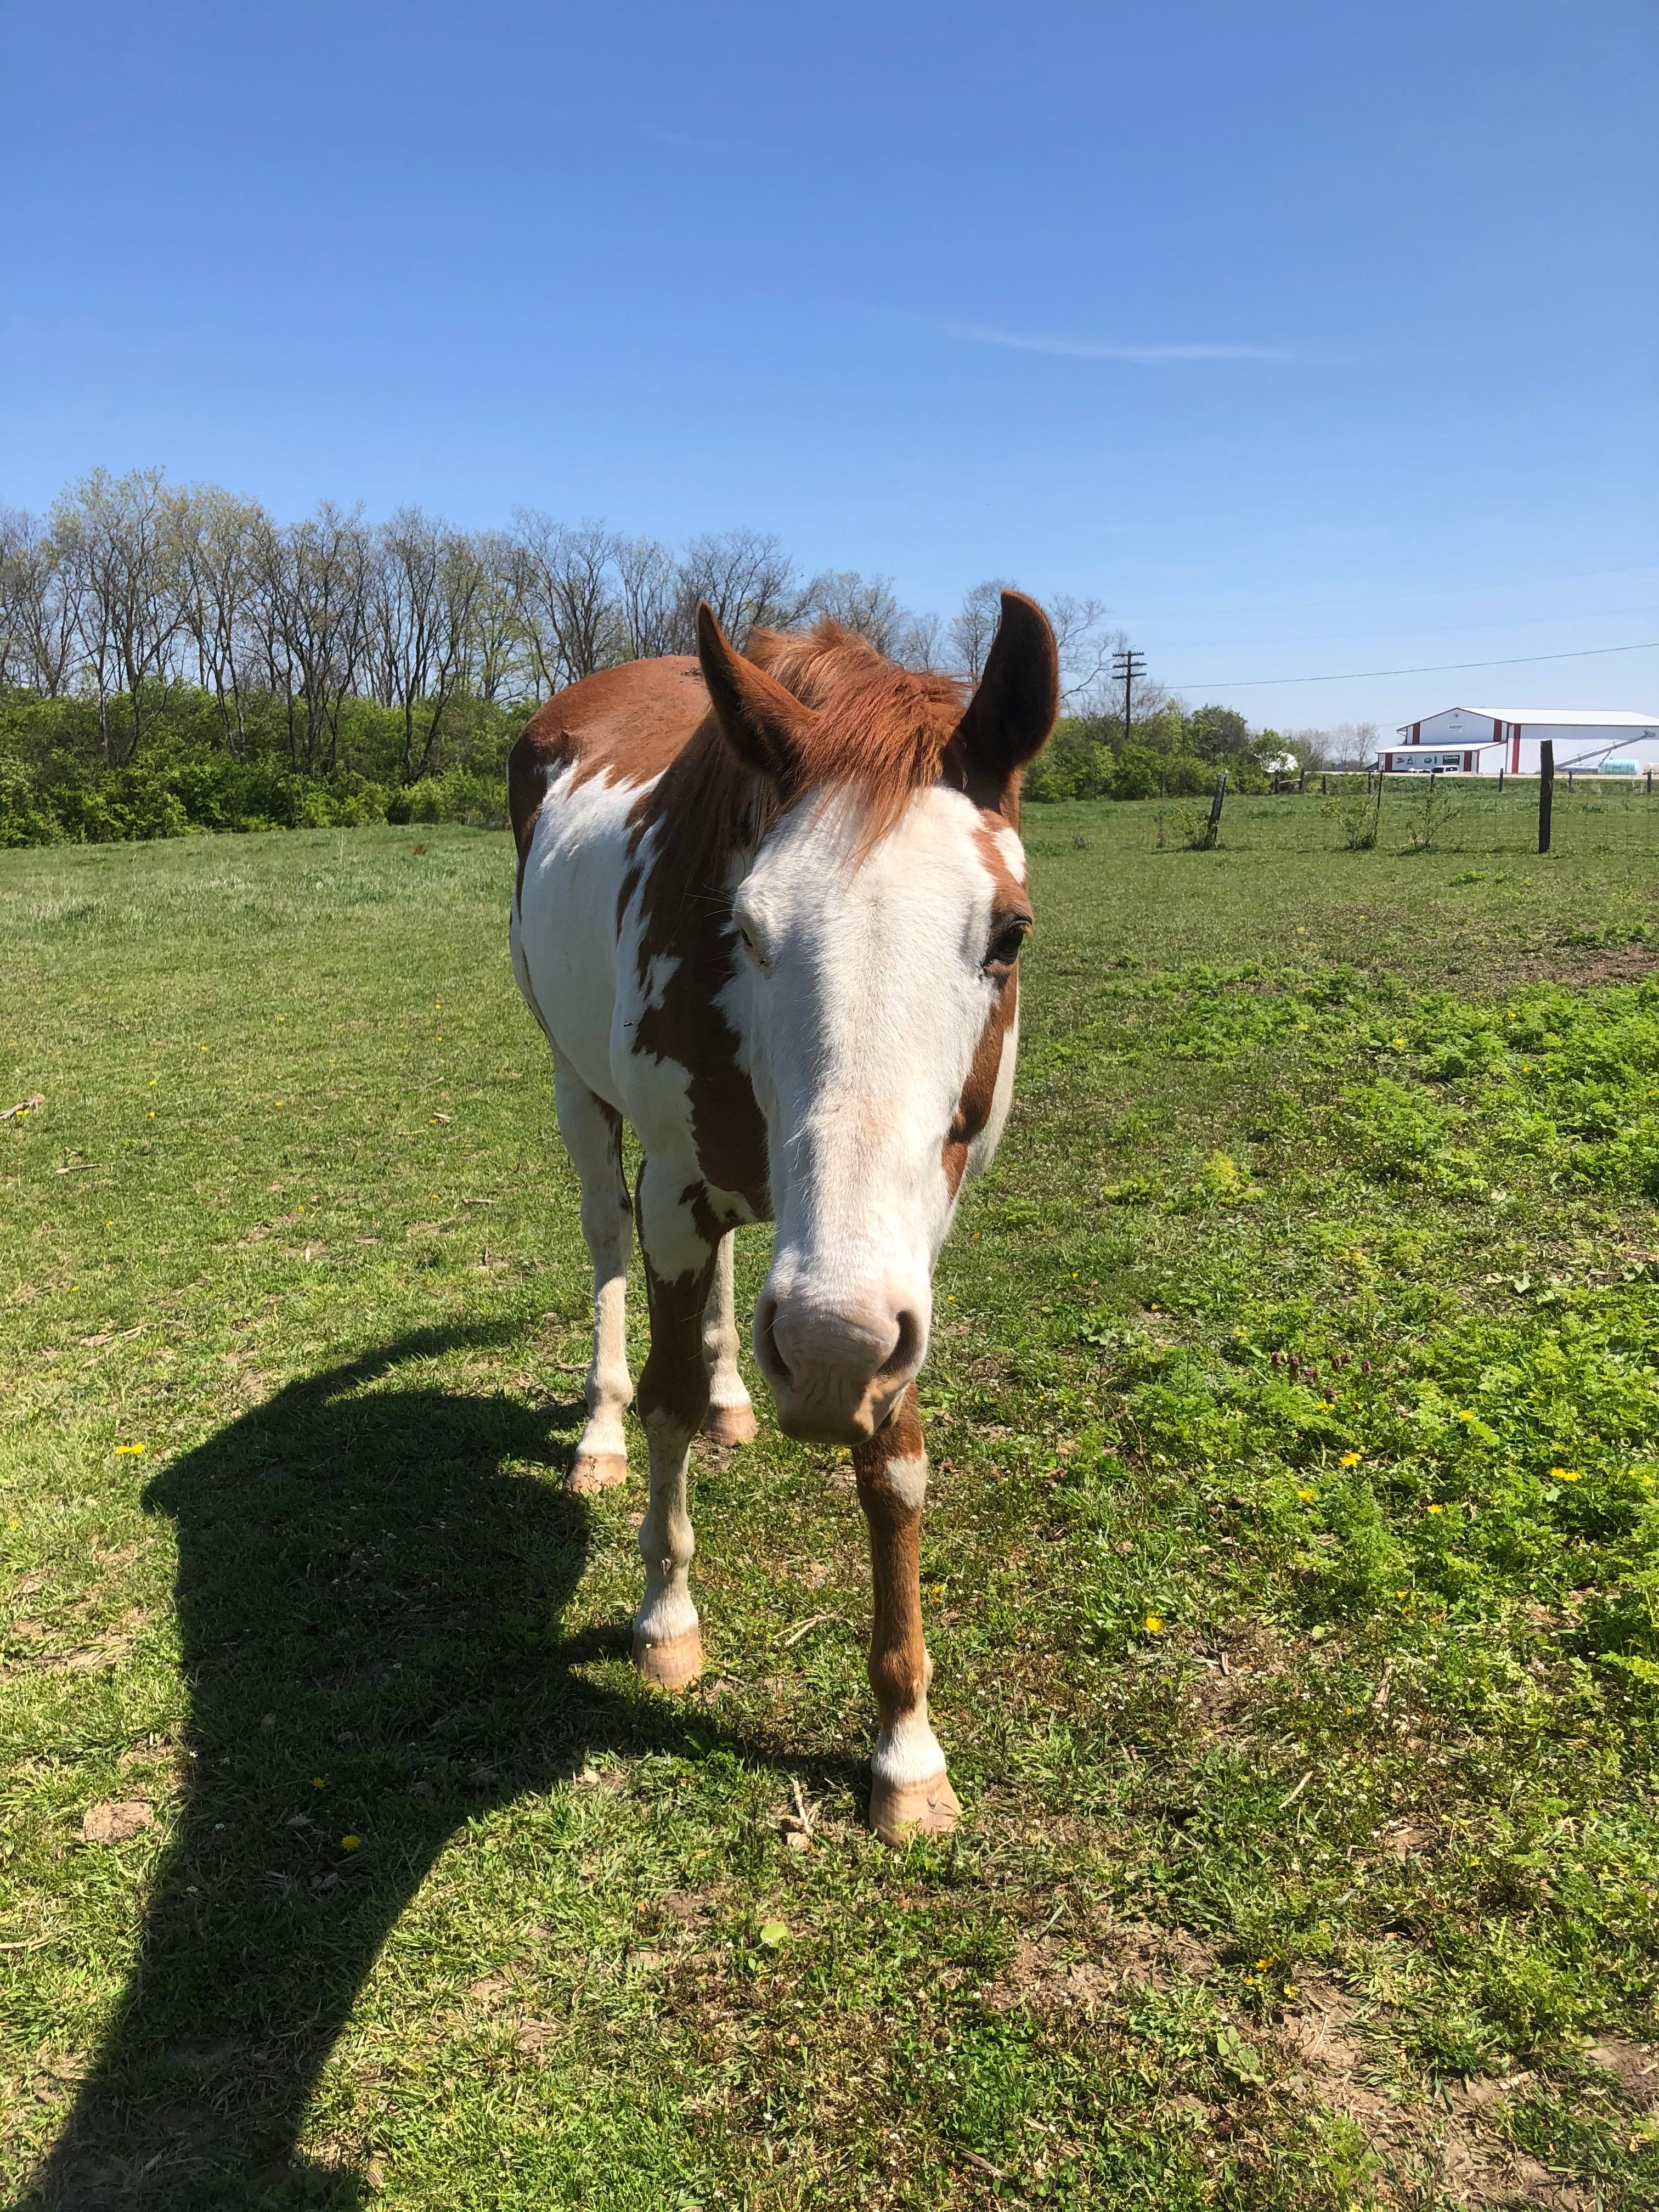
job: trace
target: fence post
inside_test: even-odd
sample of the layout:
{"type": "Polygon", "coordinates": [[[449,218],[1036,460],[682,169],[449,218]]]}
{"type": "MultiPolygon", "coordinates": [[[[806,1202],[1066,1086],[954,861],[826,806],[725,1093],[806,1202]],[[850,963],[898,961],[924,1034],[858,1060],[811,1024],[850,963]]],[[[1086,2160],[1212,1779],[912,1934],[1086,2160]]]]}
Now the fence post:
{"type": "Polygon", "coordinates": [[[1212,849],[1217,844],[1228,777],[1228,771],[1224,768],[1217,779],[1212,797],[1205,840],[1205,849],[1212,849]]]}
{"type": "Polygon", "coordinates": [[[1544,739],[1540,742],[1540,782],[1538,829],[1538,851],[1541,855],[1550,853],[1554,772],[1553,740],[1544,739]]]}

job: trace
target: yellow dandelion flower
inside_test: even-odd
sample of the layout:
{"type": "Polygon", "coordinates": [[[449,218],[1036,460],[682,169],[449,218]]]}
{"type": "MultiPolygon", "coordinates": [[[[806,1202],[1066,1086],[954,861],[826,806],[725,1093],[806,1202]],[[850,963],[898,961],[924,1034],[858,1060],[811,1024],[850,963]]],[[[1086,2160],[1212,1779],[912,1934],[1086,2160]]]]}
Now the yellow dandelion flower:
{"type": "Polygon", "coordinates": [[[1458,1419],[1468,1422],[1475,1420],[1478,1417],[1477,1412],[1471,1410],[1460,1410],[1455,1416],[1458,1419]]]}
{"type": "Polygon", "coordinates": [[[115,1449],[117,1455],[143,1455],[147,1448],[143,1442],[136,1442],[117,1445],[115,1449]]]}
{"type": "Polygon", "coordinates": [[[1583,1479],[1581,1471],[1568,1469],[1561,1468],[1553,1468],[1550,1471],[1551,1477],[1565,1482],[1577,1482],[1583,1479]]]}
{"type": "Polygon", "coordinates": [[[1352,1467],[1359,1464],[1362,1455],[1358,1451],[1350,1451],[1340,1455],[1339,1463],[1344,1467],[1352,1467]]]}
{"type": "Polygon", "coordinates": [[[321,1777],[313,1777],[312,1781],[312,1787],[315,1790],[321,1790],[325,1786],[325,1778],[321,1777]]]}
{"type": "Polygon", "coordinates": [[[1431,1514],[1438,1514],[1443,1511],[1443,1506],[1437,1503],[1431,1503],[1426,1508],[1426,1511],[1431,1514]]]}
{"type": "Polygon", "coordinates": [[[347,1834],[341,1838],[341,1847],[348,1852],[354,1851],[359,1848],[362,1841],[361,1838],[354,1834],[347,1834]]]}
{"type": "Polygon", "coordinates": [[[1145,1627],[1147,1632],[1155,1634],[1163,1632],[1164,1621],[1161,1616],[1150,1613],[1146,1616],[1145,1627]]]}
{"type": "Polygon", "coordinates": [[[1305,1502],[1310,1502],[1314,1499],[1316,1493],[1311,1488],[1302,1488],[1297,1491],[1297,1495],[1299,1500],[1305,1502]]]}
{"type": "Polygon", "coordinates": [[[1403,1037],[1397,1037],[1393,1041],[1394,1048],[1405,1048],[1407,1041],[1403,1037]]]}

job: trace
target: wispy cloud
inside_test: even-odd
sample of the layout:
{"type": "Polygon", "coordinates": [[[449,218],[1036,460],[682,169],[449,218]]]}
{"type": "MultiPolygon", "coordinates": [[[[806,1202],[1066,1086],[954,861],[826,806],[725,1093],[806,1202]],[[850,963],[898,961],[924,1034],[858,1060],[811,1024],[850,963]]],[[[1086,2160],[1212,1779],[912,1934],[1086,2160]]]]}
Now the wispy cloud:
{"type": "Polygon", "coordinates": [[[935,319],[930,326],[946,336],[976,343],[1049,356],[1146,364],[1190,362],[1307,362],[1315,357],[1291,349],[1232,343],[1139,343],[1073,337],[1048,333],[1013,331],[974,324],[935,319]]]}
{"type": "Polygon", "coordinates": [[[647,125],[638,126],[639,136],[678,150],[740,158],[772,158],[779,149],[757,143],[693,134],[663,126],[647,125]]]}

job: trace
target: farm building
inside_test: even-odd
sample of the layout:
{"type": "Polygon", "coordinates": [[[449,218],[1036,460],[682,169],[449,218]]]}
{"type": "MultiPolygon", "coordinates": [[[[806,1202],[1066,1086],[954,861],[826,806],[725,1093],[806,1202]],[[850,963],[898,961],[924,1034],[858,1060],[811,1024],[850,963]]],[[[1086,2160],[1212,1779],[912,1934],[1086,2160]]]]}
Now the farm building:
{"type": "Polygon", "coordinates": [[[1376,764],[1384,773],[1441,772],[1460,775],[1538,775],[1541,742],[1553,740],[1556,772],[1630,775],[1659,769],[1659,714],[1583,709],[1455,707],[1399,728],[1394,745],[1380,747],[1376,764]]]}

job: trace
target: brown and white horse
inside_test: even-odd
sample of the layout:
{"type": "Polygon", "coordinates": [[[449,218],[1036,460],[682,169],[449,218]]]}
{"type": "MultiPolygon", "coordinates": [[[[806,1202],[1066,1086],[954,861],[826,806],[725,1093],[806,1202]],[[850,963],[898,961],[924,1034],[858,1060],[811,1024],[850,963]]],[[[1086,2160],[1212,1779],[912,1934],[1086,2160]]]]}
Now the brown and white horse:
{"type": "Polygon", "coordinates": [[[594,1350],[572,1488],[589,1491],[625,1479],[625,1280],[635,1218],[643,1251],[652,1338],[638,1392],[650,1452],[643,1600],[634,1621],[635,1662],[653,1683],[684,1686],[703,1664],[698,1618],[689,1589],[688,1449],[697,1431],[729,1444],[753,1437],[755,1419],[737,1365],[731,1243],[736,1224],[771,1218],[776,1225],[771,1267],[754,1317],[754,1346],[786,1434],[850,1447],[872,1552],[875,1616],[868,1670],[879,1711],[870,1819],[881,1835],[951,1828],[959,1810],[927,1711],[929,1662],[920,1623],[919,1531],[927,1474],[915,1381],[928,1348],[933,1269],[965,1182],[989,1161],[1007,1113],[1015,1061],[1018,951],[1033,922],[1018,829],[1020,771],[1048,738],[1058,707],[1055,641],[1036,604],[1006,592],[996,639],[970,701],[954,680],[906,672],[834,624],[804,635],[757,632],[739,656],[702,606],[697,655],[639,661],[589,677],[553,697],[517,739],[508,775],[519,866],[510,937],[517,982],[552,1047],[558,1122],[577,1171],[595,1281],[594,1350]],[[633,1206],[623,1172],[624,1121],[643,1152],[633,1206]]]}

